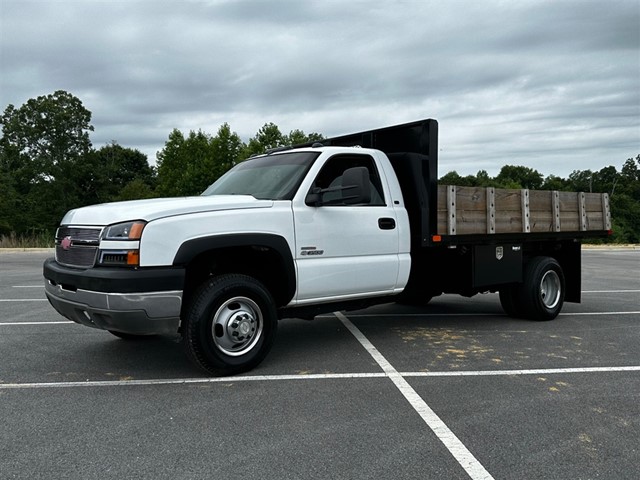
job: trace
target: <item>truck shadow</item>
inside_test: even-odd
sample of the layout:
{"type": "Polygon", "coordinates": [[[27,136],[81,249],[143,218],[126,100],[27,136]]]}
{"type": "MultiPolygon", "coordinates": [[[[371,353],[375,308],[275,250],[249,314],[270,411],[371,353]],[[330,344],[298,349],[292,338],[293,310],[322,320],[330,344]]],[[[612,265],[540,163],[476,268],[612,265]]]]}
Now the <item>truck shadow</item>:
{"type": "MultiPolygon", "coordinates": [[[[450,296],[437,297],[427,306],[416,307],[392,303],[344,314],[380,349],[406,350],[407,344],[427,348],[437,346],[444,335],[448,347],[453,349],[466,339],[480,331],[495,332],[497,336],[502,331],[523,331],[536,322],[514,319],[504,315],[496,296],[489,295],[472,299],[450,296]]],[[[296,319],[284,319],[279,322],[278,331],[272,350],[261,364],[243,375],[278,375],[332,373],[361,373],[378,372],[379,368],[355,338],[334,314],[325,314],[311,321],[296,319]]],[[[156,336],[132,341],[117,338],[106,332],[91,331],[81,343],[74,342],[66,353],[67,357],[91,359],[83,365],[82,377],[94,380],[116,380],[207,377],[208,375],[191,364],[184,353],[179,337],[156,336]]]]}
{"type": "Polygon", "coordinates": [[[154,336],[133,340],[125,340],[116,337],[107,332],[92,332],[91,341],[84,342],[73,350],[73,355],[85,359],[91,359],[84,363],[83,371],[91,375],[91,380],[126,380],[154,378],[178,378],[204,376],[204,374],[190,363],[184,353],[178,336],[154,336]]]}

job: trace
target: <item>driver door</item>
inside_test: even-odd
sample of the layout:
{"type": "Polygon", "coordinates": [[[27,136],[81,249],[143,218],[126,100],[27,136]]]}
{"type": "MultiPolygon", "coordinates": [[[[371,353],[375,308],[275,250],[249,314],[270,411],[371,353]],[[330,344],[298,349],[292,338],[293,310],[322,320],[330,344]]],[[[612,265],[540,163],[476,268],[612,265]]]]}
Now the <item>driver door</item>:
{"type": "Polygon", "coordinates": [[[398,250],[399,246],[399,236],[396,224],[396,213],[384,190],[374,158],[367,154],[338,154],[327,160],[313,181],[312,189],[329,189],[317,206],[305,202],[306,192],[301,192],[293,202],[296,245],[295,257],[298,271],[297,303],[321,300],[329,301],[392,293],[397,283],[399,264],[398,250]],[[348,189],[344,192],[335,189],[341,185],[343,171],[354,167],[366,167],[369,172],[371,198],[367,203],[355,204],[340,201],[340,195],[349,196],[348,189]]]}

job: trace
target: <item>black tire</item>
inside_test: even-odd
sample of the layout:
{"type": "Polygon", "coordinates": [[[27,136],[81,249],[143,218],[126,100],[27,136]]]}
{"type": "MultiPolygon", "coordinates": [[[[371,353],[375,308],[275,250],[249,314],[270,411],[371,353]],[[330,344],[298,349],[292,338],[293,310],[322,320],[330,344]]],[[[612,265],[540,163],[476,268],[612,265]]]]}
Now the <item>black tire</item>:
{"type": "Polygon", "coordinates": [[[504,288],[499,291],[499,297],[501,305],[504,311],[507,315],[511,317],[518,318],[522,316],[519,303],[518,294],[519,288],[516,286],[510,286],[504,288]]]}
{"type": "Polygon", "coordinates": [[[550,257],[535,257],[525,266],[524,281],[518,296],[519,308],[523,316],[533,320],[545,321],[555,319],[563,307],[565,293],[565,280],[562,268],[556,260],[550,257]]]}
{"type": "Polygon", "coordinates": [[[187,309],[183,331],[183,341],[187,356],[199,367],[208,373],[218,376],[237,374],[254,368],[265,358],[273,343],[277,329],[277,316],[274,301],[269,291],[258,281],[251,277],[238,274],[224,274],[207,280],[196,291],[187,309]]]}
{"type": "Polygon", "coordinates": [[[112,330],[108,330],[111,334],[121,339],[128,340],[128,341],[143,340],[151,338],[155,337],[153,336],[155,335],[138,334],[134,334],[121,332],[112,330]]]}

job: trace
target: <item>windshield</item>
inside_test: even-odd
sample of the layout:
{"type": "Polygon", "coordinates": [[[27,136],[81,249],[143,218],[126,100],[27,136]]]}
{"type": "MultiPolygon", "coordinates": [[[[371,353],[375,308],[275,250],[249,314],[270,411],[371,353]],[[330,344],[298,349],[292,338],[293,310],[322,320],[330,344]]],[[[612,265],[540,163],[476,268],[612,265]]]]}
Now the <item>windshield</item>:
{"type": "Polygon", "coordinates": [[[270,155],[247,160],[235,166],[221,177],[203,192],[202,195],[251,195],[257,199],[284,200],[291,200],[309,168],[320,152],[293,152],[270,155]]]}

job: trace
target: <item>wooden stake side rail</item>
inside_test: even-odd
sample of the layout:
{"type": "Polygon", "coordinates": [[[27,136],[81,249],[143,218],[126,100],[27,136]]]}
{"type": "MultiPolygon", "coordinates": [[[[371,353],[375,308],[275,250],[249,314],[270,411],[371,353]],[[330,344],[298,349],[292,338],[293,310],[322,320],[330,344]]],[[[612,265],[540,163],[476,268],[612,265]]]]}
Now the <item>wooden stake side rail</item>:
{"type": "Polygon", "coordinates": [[[438,233],[442,235],[569,232],[606,231],[611,229],[611,218],[608,194],[595,193],[505,189],[438,185],[438,216],[437,223],[438,233]]]}

